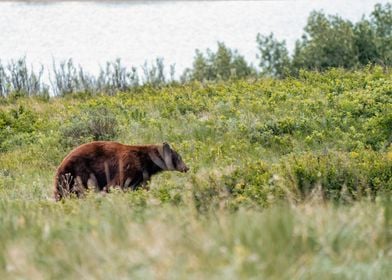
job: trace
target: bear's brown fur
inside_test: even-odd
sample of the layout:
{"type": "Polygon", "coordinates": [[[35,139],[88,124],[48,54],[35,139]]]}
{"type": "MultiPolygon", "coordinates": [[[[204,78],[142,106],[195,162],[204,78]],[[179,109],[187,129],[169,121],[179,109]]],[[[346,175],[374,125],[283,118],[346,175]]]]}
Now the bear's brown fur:
{"type": "Polygon", "coordinates": [[[175,151],[166,143],[159,145],[124,145],[116,142],[104,141],[98,141],[85,144],[76,148],[66,156],[58,168],[55,177],[54,197],[58,201],[72,193],[80,197],[88,186],[92,186],[99,191],[107,191],[110,186],[119,186],[122,188],[136,189],[140,184],[145,187],[151,176],[159,172],[166,170],[176,170],[182,172],[187,172],[188,168],[182,160],[180,155],[175,151]]]}

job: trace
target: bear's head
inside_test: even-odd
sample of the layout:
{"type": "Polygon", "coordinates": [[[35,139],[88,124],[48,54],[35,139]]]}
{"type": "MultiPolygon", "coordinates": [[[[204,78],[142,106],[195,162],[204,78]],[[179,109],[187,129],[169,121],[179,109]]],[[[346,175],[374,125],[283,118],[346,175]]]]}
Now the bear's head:
{"type": "Polygon", "coordinates": [[[181,172],[187,172],[189,169],[183,161],[181,156],[174,150],[172,149],[168,143],[164,142],[163,145],[163,158],[168,170],[175,170],[181,172]]]}
{"type": "Polygon", "coordinates": [[[157,145],[155,151],[149,151],[149,154],[152,161],[163,170],[175,170],[181,172],[187,172],[189,169],[183,161],[180,155],[173,149],[172,149],[168,143],[165,142],[161,145],[157,145]]]}

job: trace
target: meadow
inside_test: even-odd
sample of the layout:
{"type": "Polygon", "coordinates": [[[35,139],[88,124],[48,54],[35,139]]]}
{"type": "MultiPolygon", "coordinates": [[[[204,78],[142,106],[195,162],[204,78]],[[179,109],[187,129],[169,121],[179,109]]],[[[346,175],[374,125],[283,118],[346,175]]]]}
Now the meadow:
{"type": "Polygon", "coordinates": [[[173,81],[164,85],[140,85],[115,94],[80,92],[50,98],[44,96],[28,97],[12,94],[0,99],[0,279],[185,279],[392,279],[392,204],[390,200],[392,187],[392,75],[389,68],[368,67],[361,70],[332,69],[325,72],[299,71],[298,76],[281,79],[249,77],[245,79],[209,82],[192,81],[182,84],[173,81]],[[190,169],[188,173],[165,172],[152,178],[151,190],[125,191],[114,189],[107,195],[90,192],[82,199],[68,199],[56,204],[52,198],[54,173],[61,160],[74,146],[94,140],[111,140],[129,144],[161,143],[167,141],[179,152],[190,169]]]}

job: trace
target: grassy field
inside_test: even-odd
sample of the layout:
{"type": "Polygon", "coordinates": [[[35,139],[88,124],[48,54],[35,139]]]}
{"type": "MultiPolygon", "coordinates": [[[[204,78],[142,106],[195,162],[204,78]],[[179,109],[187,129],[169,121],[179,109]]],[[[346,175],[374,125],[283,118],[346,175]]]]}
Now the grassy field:
{"type": "Polygon", "coordinates": [[[212,279],[261,279],[392,279],[392,208],[390,198],[392,187],[392,76],[389,69],[375,68],[352,72],[336,69],[323,73],[302,72],[298,78],[231,81],[225,83],[170,85],[159,88],[144,86],[114,96],[81,94],[60,98],[18,98],[14,95],[0,101],[0,279],[7,279],[212,279]],[[125,192],[114,190],[106,195],[90,193],[83,199],[69,199],[57,204],[52,200],[53,178],[56,167],[73,147],[89,141],[103,139],[136,144],[169,142],[181,155],[191,170],[186,174],[166,172],[152,178],[150,191],[125,192]]]}

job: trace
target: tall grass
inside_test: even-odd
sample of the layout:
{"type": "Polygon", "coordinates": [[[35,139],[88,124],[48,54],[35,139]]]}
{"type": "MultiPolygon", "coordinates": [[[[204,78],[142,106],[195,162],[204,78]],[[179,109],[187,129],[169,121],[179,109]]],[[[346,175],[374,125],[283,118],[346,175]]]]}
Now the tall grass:
{"type": "Polygon", "coordinates": [[[49,99],[30,97],[0,100],[0,279],[73,279],[77,278],[94,279],[112,278],[161,279],[175,278],[220,279],[264,278],[271,279],[391,279],[392,235],[390,195],[392,191],[391,101],[392,73],[376,67],[354,72],[333,69],[323,73],[301,71],[300,78],[245,80],[211,83],[195,82],[165,86],[142,85],[135,90],[136,95],[128,92],[112,95],[71,96],[49,99]],[[124,192],[114,189],[108,194],[88,193],[84,199],[68,199],[60,203],[53,202],[53,177],[57,166],[73,147],[95,139],[107,139],[132,144],[169,142],[180,153],[191,170],[187,174],[168,172],[152,177],[149,191],[124,192]]]}
{"type": "Polygon", "coordinates": [[[14,278],[45,279],[105,279],[109,278],[158,279],[248,279],[252,278],[285,279],[386,279],[392,278],[391,257],[391,237],[390,204],[380,202],[375,204],[364,202],[348,207],[338,207],[308,203],[300,206],[280,205],[264,211],[242,210],[234,213],[217,211],[201,216],[185,205],[180,210],[171,206],[155,206],[153,201],[139,202],[132,193],[122,194],[117,193],[106,197],[89,197],[81,201],[67,201],[63,204],[56,204],[43,201],[28,202],[0,200],[1,241],[0,274],[1,279],[14,278]]]}

